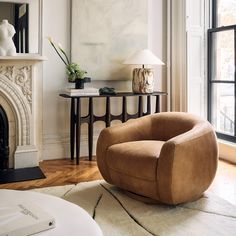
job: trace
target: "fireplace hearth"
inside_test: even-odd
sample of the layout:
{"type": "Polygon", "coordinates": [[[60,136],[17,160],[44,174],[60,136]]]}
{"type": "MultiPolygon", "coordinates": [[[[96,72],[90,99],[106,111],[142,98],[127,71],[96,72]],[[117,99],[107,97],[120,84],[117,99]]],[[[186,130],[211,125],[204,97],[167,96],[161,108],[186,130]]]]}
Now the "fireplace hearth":
{"type": "Polygon", "coordinates": [[[46,177],[40,168],[41,167],[30,167],[30,168],[12,169],[11,168],[6,170],[0,170],[0,184],[12,183],[14,182],[27,181],[41,179],[47,178],[46,177]]]}

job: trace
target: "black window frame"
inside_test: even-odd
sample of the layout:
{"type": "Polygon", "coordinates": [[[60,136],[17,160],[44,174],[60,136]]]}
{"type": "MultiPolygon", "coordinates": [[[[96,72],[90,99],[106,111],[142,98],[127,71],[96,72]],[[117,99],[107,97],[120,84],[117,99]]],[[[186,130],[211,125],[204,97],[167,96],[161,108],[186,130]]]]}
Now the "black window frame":
{"type": "Polygon", "coordinates": [[[216,131],[217,137],[221,139],[236,143],[236,23],[235,25],[231,25],[218,27],[217,20],[217,0],[212,0],[212,28],[207,30],[207,42],[208,46],[207,59],[208,66],[207,64],[208,70],[208,105],[207,114],[209,122],[212,122],[212,115],[211,117],[212,109],[212,103],[213,105],[212,96],[212,88],[213,84],[219,83],[223,84],[228,83],[234,84],[234,135],[231,135],[219,132],[216,131]],[[234,75],[234,80],[212,80],[212,63],[211,59],[213,50],[214,50],[212,41],[213,39],[212,35],[215,33],[220,32],[227,31],[230,30],[234,30],[234,64],[235,68],[234,75]]]}

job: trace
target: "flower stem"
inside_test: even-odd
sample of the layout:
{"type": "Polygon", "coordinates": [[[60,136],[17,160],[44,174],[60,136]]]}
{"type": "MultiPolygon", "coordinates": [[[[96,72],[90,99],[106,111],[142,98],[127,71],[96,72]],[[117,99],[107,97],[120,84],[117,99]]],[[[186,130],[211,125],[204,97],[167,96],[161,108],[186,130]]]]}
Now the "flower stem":
{"type": "Polygon", "coordinates": [[[70,64],[70,62],[65,52],[62,50],[62,52],[65,56],[68,64],[70,64]]]}
{"type": "MultiPolygon", "coordinates": [[[[67,64],[66,62],[62,57],[53,43],[51,41],[51,44],[55,50],[58,55],[61,59],[66,66],[67,64]]],[[[68,62],[68,64],[69,64],[69,63],[68,62]]]]}
{"type": "Polygon", "coordinates": [[[58,46],[60,50],[64,55],[67,61],[67,62],[69,66],[70,62],[65,52],[59,44],[58,46]]]}

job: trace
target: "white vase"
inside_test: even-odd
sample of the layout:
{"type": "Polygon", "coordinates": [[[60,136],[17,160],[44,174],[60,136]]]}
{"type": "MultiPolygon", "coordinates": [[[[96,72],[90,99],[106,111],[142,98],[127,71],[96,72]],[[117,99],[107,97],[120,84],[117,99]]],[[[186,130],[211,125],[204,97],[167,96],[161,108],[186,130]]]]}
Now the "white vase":
{"type": "Polygon", "coordinates": [[[16,54],[16,48],[12,39],[12,38],[16,32],[13,25],[9,24],[8,21],[9,20],[2,20],[2,21],[0,24],[0,56],[15,56],[16,54]]]}

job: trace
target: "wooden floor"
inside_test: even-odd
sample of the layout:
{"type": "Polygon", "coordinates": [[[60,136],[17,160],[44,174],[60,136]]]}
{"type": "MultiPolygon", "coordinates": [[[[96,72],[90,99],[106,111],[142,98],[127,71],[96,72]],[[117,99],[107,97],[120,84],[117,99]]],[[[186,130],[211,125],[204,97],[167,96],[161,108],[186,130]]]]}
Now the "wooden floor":
{"type": "MultiPolygon", "coordinates": [[[[69,184],[100,179],[102,179],[97,167],[96,161],[90,162],[86,160],[81,160],[80,165],[76,165],[68,159],[63,160],[59,160],[45,161],[39,164],[47,178],[45,179],[29,181],[6,184],[0,185],[0,189],[6,188],[9,189],[18,189],[22,190],[43,187],[64,185],[69,184]]],[[[216,177],[209,189],[212,192],[236,205],[236,166],[229,163],[220,160],[217,172],[216,177]]]]}
{"type": "Polygon", "coordinates": [[[7,184],[0,184],[0,189],[4,188],[11,189],[25,190],[28,189],[44,187],[55,186],[70,184],[81,182],[90,181],[100,179],[102,179],[97,167],[96,161],[88,161],[84,159],[80,160],[80,165],[77,165],[72,161],[68,159],[64,159],[62,160],[54,160],[44,161],[40,163],[40,167],[46,177],[46,179],[35,180],[31,181],[18,182],[7,184]]]}
{"type": "Polygon", "coordinates": [[[235,205],[236,205],[236,166],[235,164],[231,164],[227,162],[221,161],[219,161],[218,169],[216,175],[216,176],[212,184],[209,189],[210,191],[227,200],[235,205]]]}

